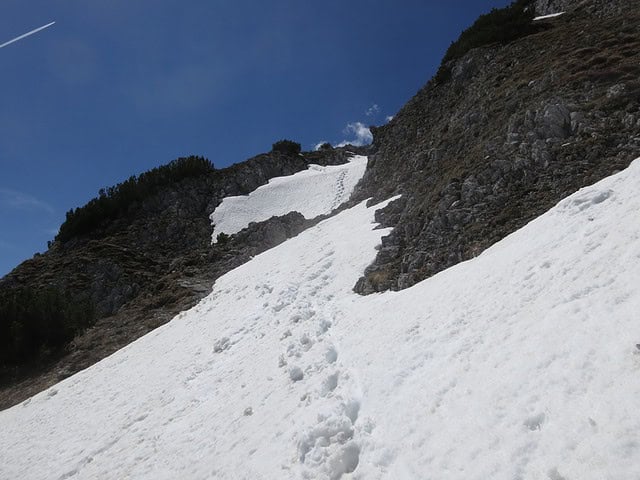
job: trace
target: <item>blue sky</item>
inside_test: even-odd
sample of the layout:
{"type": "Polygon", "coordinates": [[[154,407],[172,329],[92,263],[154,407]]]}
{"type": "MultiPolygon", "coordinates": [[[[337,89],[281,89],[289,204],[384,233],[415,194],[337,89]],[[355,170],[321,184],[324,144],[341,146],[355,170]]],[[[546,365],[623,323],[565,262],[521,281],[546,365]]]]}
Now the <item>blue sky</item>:
{"type": "Polygon", "coordinates": [[[396,112],[433,75],[448,44],[482,12],[511,3],[507,0],[385,1],[201,0],[184,1],[170,0],[3,0],[0,10],[0,44],[54,20],[54,26],[0,49],[2,106],[0,114],[0,276],[47,245],[69,209],[84,204],[102,188],[183,155],[204,155],[220,168],[269,150],[274,141],[290,137],[309,149],[322,140],[336,144],[356,137],[357,124],[379,125],[396,112]]]}

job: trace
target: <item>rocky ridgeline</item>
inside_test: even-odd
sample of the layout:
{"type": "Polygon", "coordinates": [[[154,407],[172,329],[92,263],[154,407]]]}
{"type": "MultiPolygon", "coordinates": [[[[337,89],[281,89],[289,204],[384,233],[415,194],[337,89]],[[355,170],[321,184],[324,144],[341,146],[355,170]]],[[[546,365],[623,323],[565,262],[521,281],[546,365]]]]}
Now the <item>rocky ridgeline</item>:
{"type": "Polygon", "coordinates": [[[350,155],[343,148],[293,155],[275,153],[263,154],[233,166],[171,184],[142,202],[131,205],[128,210],[113,220],[88,233],[65,242],[54,242],[47,252],[24,262],[0,281],[0,290],[9,291],[27,286],[36,290],[53,286],[69,295],[75,302],[89,302],[95,311],[96,323],[76,337],[63,354],[52,355],[44,366],[44,359],[34,366],[0,369],[0,408],[7,407],[96,362],[171,319],[177,313],[189,308],[210,292],[215,279],[261,252],[297,234],[312,223],[299,214],[293,213],[251,225],[225,242],[212,247],[209,215],[227,196],[244,195],[267,183],[270,178],[292,174],[307,168],[310,163],[325,165],[345,163],[350,155]]]}
{"type": "Polygon", "coordinates": [[[614,15],[619,15],[623,13],[627,6],[634,6],[633,0],[534,0],[534,6],[536,15],[542,16],[562,12],[570,11],[578,9],[597,18],[614,15]]]}
{"type": "Polygon", "coordinates": [[[405,288],[454,264],[473,257],[539,215],[576,190],[626,167],[633,159],[640,156],[640,12],[636,1],[598,1],[539,0],[544,13],[567,10],[567,14],[543,21],[542,30],[506,45],[474,49],[461,58],[448,64],[450,78],[439,83],[433,79],[408,102],[389,124],[373,130],[374,142],[366,174],[353,201],[371,197],[378,200],[402,193],[402,198],[377,213],[379,222],[396,228],[384,239],[376,260],[354,289],[359,293],[405,288]]]}

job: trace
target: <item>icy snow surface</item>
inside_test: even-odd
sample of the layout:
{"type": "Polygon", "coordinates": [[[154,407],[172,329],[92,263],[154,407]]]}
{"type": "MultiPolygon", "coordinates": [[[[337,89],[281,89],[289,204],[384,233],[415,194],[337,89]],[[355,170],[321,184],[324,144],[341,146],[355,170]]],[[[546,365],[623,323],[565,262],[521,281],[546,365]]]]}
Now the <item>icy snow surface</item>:
{"type": "Polygon", "coordinates": [[[317,225],[218,279],[211,295],[194,308],[103,361],[0,415],[0,479],[128,478],[142,479],[315,479],[640,480],[640,352],[635,346],[640,340],[640,160],[626,170],[566,199],[546,214],[474,258],[403,291],[360,297],[350,290],[363,269],[374,257],[374,247],[389,230],[373,230],[373,209],[359,205],[317,225]]]}
{"type": "Polygon", "coordinates": [[[329,213],[350,198],[357,183],[364,174],[367,163],[367,156],[353,156],[347,164],[331,166],[310,165],[308,169],[289,176],[273,178],[266,184],[245,196],[226,197],[211,215],[211,221],[214,226],[213,239],[215,241],[219,233],[234,234],[246,227],[249,223],[263,221],[275,216],[281,216],[295,210],[307,218],[313,218],[319,215],[329,213]]]}

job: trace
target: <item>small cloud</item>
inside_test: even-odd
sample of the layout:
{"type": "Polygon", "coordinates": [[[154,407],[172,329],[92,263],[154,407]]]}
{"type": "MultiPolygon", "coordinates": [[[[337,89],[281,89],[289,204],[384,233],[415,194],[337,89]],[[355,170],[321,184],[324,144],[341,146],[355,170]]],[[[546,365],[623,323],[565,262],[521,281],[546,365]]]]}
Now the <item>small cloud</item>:
{"type": "Polygon", "coordinates": [[[365,112],[365,115],[370,117],[376,115],[380,110],[379,106],[377,104],[373,104],[372,106],[368,108],[365,112]]]}
{"type": "Polygon", "coordinates": [[[54,208],[50,205],[28,194],[13,190],[12,189],[0,188],[0,208],[2,206],[20,210],[32,211],[36,210],[45,211],[48,213],[54,213],[54,208]]]}
{"type": "Polygon", "coordinates": [[[324,140],[315,144],[313,150],[316,151],[320,150],[320,147],[325,144],[330,143],[324,140]]]}
{"type": "Polygon", "coordinates": [[[373,136],[369,128],[360,122],[354,122],[347,125],[343,132],[346,135],[350,135],[354,138],[350,139],[345,139],[337,145],[340,147],[350,144],[354,146],[361,146],[370,144],[373,140],[373,136]]]}
{"type": "Polygon", "coordinates": [[[390,116],[386,116],[385,119],[386,123],[391,122],[389,121],[393,120],[394,116],[392,115],[388,115],[390,116]]]}

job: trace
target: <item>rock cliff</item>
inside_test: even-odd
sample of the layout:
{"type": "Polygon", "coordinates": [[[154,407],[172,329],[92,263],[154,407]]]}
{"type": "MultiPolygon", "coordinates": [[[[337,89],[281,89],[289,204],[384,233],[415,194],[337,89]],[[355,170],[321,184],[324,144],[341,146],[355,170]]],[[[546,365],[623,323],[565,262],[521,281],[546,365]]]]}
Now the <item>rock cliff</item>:
{"type": "Polygon", "coordinates": [[[540,31],[510,43],[477,48],[445,66],[452,72],[446,81],[432,80],[398,112],[390,123],[374,130],[373,150],[366,173],[354,200],[372,197],[377,200],[401,193],[402,198],[378,213],[378,219],[395,230],[384,240],[375,262],[355,287],[359,293],[405,288],[452,265],[475,256],[500,239],[519,228],[573,192],[623,168],[640,155],[640,11],[634,1],[539,1],[542,14],[567,9],[564,15],[542,21],[540,31]]]}

